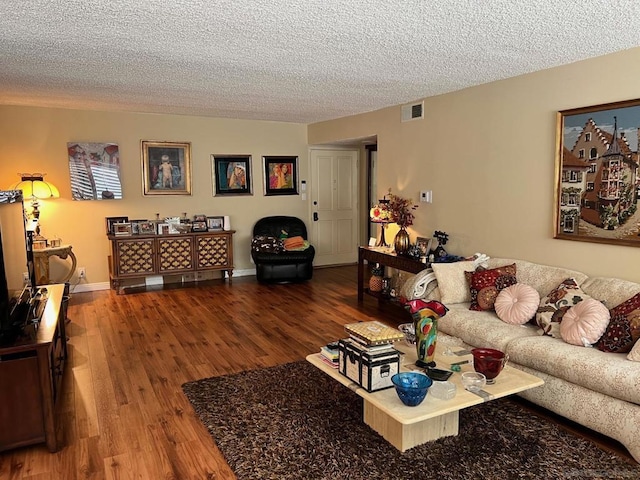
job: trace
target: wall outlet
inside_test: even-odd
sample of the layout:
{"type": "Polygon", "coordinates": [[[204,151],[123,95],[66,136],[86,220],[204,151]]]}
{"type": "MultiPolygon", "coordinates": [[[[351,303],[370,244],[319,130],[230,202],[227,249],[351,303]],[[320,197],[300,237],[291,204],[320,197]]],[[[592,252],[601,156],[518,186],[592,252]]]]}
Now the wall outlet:
{"type": "Polygon", "coordinates": [[[28,272],[24,272],[22,273],[23,277],[23,284],[26,285],[30,281],[29,277],[29,273],[28,272]]]}
{"type": "Polygon", "coordinates": [[[86,278],[86,272],[85,267],[80,267],[77,269],[78,277],[79,279],[83,279],[86,278]]]}

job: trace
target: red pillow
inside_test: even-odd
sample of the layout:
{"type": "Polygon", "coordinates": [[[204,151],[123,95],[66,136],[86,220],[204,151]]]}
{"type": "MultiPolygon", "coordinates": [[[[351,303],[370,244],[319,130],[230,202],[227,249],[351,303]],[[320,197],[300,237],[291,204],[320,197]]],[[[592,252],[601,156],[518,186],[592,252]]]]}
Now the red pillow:
{"type": "Polygon", "coordinates": [[[464,272],[469,285],[471,296],[471,304],[469,309],[477,311],[490,310],[494,310],[494,304],[499,292],[505,288],[517,283],[516,276],[516,263],[509,265],[492,269],[478,269],[474,272],[464,272]]]}
{"type": "Polygon", "coordinates": [[[610,310],[610,321],[605,332],[597,344],[598,349],[605,352],[622,353],[630,352],[634,344],[640,337],[640,292],[636,295],[610,310]]]}

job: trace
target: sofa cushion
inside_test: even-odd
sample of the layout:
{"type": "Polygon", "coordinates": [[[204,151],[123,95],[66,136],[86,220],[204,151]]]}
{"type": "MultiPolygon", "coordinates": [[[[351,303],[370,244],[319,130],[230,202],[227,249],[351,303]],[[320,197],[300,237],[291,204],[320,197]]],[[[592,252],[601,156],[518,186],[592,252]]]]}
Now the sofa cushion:
{"type": "Polygon", "coordinates": [[[512,264],[492,269],[485,269],[481,267],[472,272],[464,272],[468,282],[471,296],[471,303],[469,308],[476,311],[489,310],[493,310],[495,301],[499,292],[505,288],[517,283],[516,276],[516,264],[512,264]]]}
{"type": "MultiPolygon", "coordinates": [[[[574,278],[580,286],[588,277],[584,273],[564,268],[539,264],[523,260],[499,258],[491,258],[488,262],[488,269],[515,263],[517,270],[517,278],[518,282],[531,286],[537,290],[541,297],[545,296],[555,287],[566,278],[574,278]]],[[[591,295],[595,298],[601,299],[597,295],[591,295]]]]}
{"type": "Polygon", "coordinates": [[[634,346],[627,356],[627,359],[633,361],[640,362],[640,341],[636,341],[635,345],[634,346]]]}
{"type": "Polygon", "coordinates": [[[604,334],[598,343],[598,349],[607,352],[625,353],[630,352],[634,344],[640,337],[640,292],[631,298],[622,303],[611,310],[611,319],[607,328],[604,334]]]}
{"type": "Polygon", "coordinates": [[[590,297],[585,294],[580,288],[574,278],[567,278],[558,285],[545,296],[541,299],[539,308],[536,314],[536,323],[541,329],[540,334],[552,336],[555,338],[561,338],[559,326],[563,316],[569,309],[583,300],[590,297]]]}
{"type": "Polygon", "coordinates": [[[557,339],[546,336],[531,337],[511,339],[505,351],[509,354],[510,361],[559,378],[609,396],[635,403],[640,405],[640,391],[637,387],[640,383],[640,368],[629,368],[635,365],[627,360],[625,354],[606,353],[594,348],[583,348],[568,344],[561,339],[557,339]]]}
{"type": "Polygon", "coordinates": [[[469,310],[469,303],[448,305],[449,309],[446,315],[438,320],[438,331],[462,339],[465,343],[478,347],[493,348],[504,351],[508,343],[515,338],[538,336],[536,327],[532,325],[511,325],[500,320],[493,311],[475,311],[469,310]]]}
{"type": "Polygon", "coordinates": [[[446,305],[451,304],[470,302],[471,295],[467,281],[465,277],[465,272],[475,268],[474,262],[470,261],[460,261],[462,262],[444,263],[432,263],[431,267],[436,277],[441,297],[440,301],[446,305]]]}
{"type": "Polygon", "coordinates": [[[588,295],[603,302],[610,309],[619,305],[640,292],[640,284],[633,282],[616,278],[600,277],[591,277],[579,284],[583,291],[588,295]]]}
{"type": "Polygon", "coordinates": [[[609,310],[602,303],[591,297],[580,302],[576,305],[570,308],[563,317],[560,327],[560,333],[563,340],[568,343],[579,346],[590,346],[598,341],[605,331],[609,323],[610,315],[609,310]]]}
{"type": "Polygon", "coordinates": [[[501,320],[510,324],[523,324],[534,318],[540,302],[540,296],[536,290],[532,287],[522,283],[517,283],[502,290],[498,295],[494,305],[496,313],[501,320]]]}
{"type": "Polygon", "coordinates": [[[278,253],[266,252],[260,252],[252,251],[252,257],[257,264],[264,264],[262,263],[277,265],[284,265],[289,264],[294,265],[300,263],[310,263],[313,261],[315,254],[315,248],[310,244],[307,249],[290,251],[284,250],[278,253]]]}

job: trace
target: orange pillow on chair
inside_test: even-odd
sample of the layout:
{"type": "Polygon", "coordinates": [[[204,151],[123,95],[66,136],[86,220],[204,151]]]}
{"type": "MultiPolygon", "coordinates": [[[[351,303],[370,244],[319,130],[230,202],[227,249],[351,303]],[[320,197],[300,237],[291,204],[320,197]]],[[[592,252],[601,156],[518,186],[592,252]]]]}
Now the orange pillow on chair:
{"type": "Polygon", "coordinates": [[[285,250],[289,250],[298,249],[304,246],[304,240],[302,236],[296,236],[294,237],[288,238],[283,240],[285,250]]]}

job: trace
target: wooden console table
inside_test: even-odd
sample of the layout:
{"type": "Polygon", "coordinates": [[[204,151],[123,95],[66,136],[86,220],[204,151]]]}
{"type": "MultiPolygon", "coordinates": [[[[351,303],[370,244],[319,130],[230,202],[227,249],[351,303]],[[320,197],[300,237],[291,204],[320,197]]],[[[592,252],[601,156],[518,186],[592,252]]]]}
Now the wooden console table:
{"type": "Polygon", "coordinates": [[[14,343],[0,347],[0,392],[2,392],[2,406],[0,410],[0,451],[32,444],[45,442],[50,452],[59,451],[62,444],[57,426],[59,419],[56,408],[62,396],[62,381],[67,355],[65,324],[61,307],[65,285],[46,285],[48,295],[39,325],[35,333],[27,338],[18,340],[14,343]]]}
{"type": "Polygon", "coordinates": [[[112,288],[120,292],[120,282],[125,279],[161,275],[186,274],[207,271],[221,271],[227,274],[230,284],[232,280],[233,268],[233,238],[234,230],[226,231],[196,232],[180,234],[150,235],[133,235],[127,236],[107,235],[111,245],[111,254],[109,258],[109,269],[112,288]]]}
{"type": "Polygon", "coordinates": [[[49,247],[42,249],[34,249],[33,251],[35,262],[37,281],[38,285],[45,285],[50,283],[50,257],[55,256],[65,260],[69,257],[71,260],[71,264],[67,275],[59,282],[54,283],[65,283],[69,281],[76,269],[77,261],[71,245],[63,245],[58,247],[49,247]]]}
{"type": "Polygon", "coordinates": [[[369,263],[376,263],[393,268],[415,274],[416,274],[430,267],[426,264],[408,257],[396,255],[395,253],[383,250],[379,247],[369,247],[359,246],[358,265],[358,302],[362,302],[364,297],[365,290],[365,271],[364,264],[365,260],[369,263]]]}

